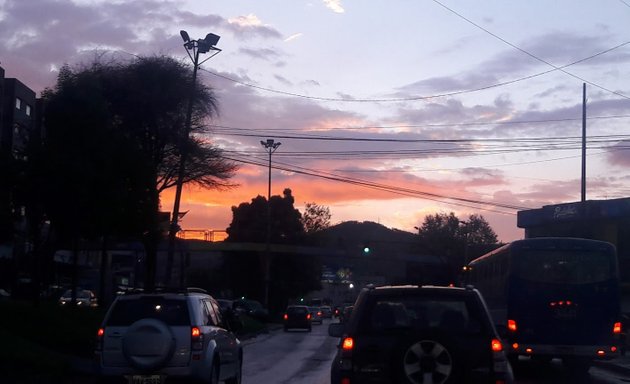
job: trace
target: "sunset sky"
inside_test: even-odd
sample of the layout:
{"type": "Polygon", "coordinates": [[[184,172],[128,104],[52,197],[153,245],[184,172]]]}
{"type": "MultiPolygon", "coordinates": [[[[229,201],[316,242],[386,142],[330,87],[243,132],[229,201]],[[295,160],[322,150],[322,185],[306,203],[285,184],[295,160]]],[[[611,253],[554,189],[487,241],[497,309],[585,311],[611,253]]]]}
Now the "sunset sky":
{"type": "MultiPolygon", "coordinates": [[[[290,187],[300,210],[310,201],[330,208],[333,224],[349,220],[378,222],[388,227],[413,232],[427,214],[453,211],[462,219],[472,213],[484,215],[503,242],[523,238],[523,231],[515,226],[517,210],[580,200],[582,105],[582,86],[587,83],[587,199],[630,197],[630,0],[412,0],[227,0],[221,1],[199,0],[0,0],[0,63],[8,77],[17,78],[38,93],[54,85],[60,66],[91,61],[98,53],[125,60],[136,55],[166,54],[190,63],[178,31],[185,29],[194,40],[211,32],[222,36],[217,46],[223,51],[202,65],[198,79],[212,86],[218,96],[220,116],[213,120],[211,140],[242,166],[233,181],[239,186],[224,192],[184,188],[181,211],[189,211],[181,223],[185,229],[225,229],[231,221],[231,207],[267,193],[268,156],[260,141],[272,138],[282,143],[273,156],[272,195],[290,187]]],[[[172,191],[162,196],[163,210],[172,210],[172,191]]]]}

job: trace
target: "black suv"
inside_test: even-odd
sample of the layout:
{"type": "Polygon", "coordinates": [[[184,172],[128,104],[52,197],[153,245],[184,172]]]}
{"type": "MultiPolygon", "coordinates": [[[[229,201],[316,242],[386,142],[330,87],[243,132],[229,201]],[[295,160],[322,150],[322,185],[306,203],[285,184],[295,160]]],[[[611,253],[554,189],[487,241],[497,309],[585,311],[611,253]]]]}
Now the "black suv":
{"type": "Polygon", "coordinates": [[[424,286],[386,286],[364,288],[358,297],[351,315],[346,323],[329,324],[329,335],[341,338],[331,371],[332,384],[351,383],[429,383],[440,384],[463,383],[513,383],[513,374],[481,294],[474,287],[463,288],[424,286]]]}
{"type": "Polygon", "coordinates": [[[231,384],[241,383],[243,353],[241,343],[232,331],[240,330],[240,323],[230,324],[228,314],[221,311],[217,302],[213,297],[195,288],[180,292],[171,292],[128,294],[117,297],[110,307],[98,332],[95,357],[99,382],[151,384],[169,382],[176,379],[215,384],[222,380],[231,384]]]}

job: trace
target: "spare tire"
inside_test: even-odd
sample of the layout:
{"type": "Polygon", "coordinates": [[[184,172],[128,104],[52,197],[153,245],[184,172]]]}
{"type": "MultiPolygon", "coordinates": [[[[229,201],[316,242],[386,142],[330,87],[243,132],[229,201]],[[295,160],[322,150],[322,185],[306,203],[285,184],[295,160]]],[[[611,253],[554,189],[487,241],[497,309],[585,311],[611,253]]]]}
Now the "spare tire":
{"type": "Polygon", "coordinates": [[[427,383],[438,384],[444,384],[457,383],[461,375],[463,361],[459,352],[451,338],[441,331],[416,333],[399,344],[398,353],[395,354],[394,371],[399,373],[400,378],[402,383],[421,384],[427,383]]]}
{"type": "Polygon", "coordinates": [[[163,367],[171,358],[174,352],[175,346],[175,340],[168,326],[163,322],[156,319],[141,319],[132,324],[122,338],[122,346],[123,354],[131,366],[144,371],[154,370],[163,367]]]}

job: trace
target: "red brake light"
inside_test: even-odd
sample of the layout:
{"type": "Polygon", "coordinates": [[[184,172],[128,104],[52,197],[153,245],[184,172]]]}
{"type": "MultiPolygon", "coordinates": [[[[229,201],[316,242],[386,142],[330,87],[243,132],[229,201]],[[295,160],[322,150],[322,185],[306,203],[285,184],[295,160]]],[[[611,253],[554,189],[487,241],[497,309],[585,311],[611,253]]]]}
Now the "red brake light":
{"type": "Polygon", "coordinates": [[[309,312],[307,315],[307,319],[311,319],[311,315],[309,312]]]}
{"type": "Polygon", "coordinates": [[[517,330],[517,324],[515,320],[510,320],[512,319],[508,320],[507,326],[508,330],[512,332],[516,332],[517,330]]]}
{"type": "Polygon", "coordinates": [[[503,348],[501,341],[497,339],[493,339],[491,343],[491,347],[493,352],[500,352],[504,349],[503,348]]]}
{"type": "Polygon", "coordinates": [[[283,317],[284,320],[288,320],[288,314],[285,313],[283,317]]]}
{"type": "Polygon", "coordinates": [[[615,322],[613,328],[613,333],[616,334],[621,334],[622,327],[621,322],[615,322]]]}
{"type": "Polygon", "coordinates": [[[204,340],[202,332],[201,334],[201,329],[198,327],[194,326],[192,327],[191,328],[191,349],[194,350],[202,350],[203,348],[204,340]]]}
{"type": "Polygon", "coordinates": [[[353,349],[353,345],[354,343],[352,338],[351,337],[347,337],[343,339],[342,345],[342,349],[348,351],[353,349]]]}
{"type": "Polygon", "coordinates": [[[102,350],[103,343],[104,329],[105,328],[99,328],[97,332],[97,336],[95,345],[95,349],[99,351],[102,350]]]}

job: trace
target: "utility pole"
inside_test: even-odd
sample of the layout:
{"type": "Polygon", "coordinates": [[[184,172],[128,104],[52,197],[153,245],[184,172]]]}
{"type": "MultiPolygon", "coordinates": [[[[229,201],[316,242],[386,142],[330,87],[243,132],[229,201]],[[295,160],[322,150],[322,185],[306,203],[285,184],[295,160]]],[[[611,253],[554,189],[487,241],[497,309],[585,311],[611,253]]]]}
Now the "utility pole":
{"type": "Polygon", "coordinates": [[[270,249],[271,233],[271,206],[270,202],[271,192],[271,163],[272,155],[281,144],[280,142],[275,142],[274,139],[268,139],[265,141],[260,141],[261,145],[267,150],[269,156],[268,169],[268,181],[267,218],[266,241],[265,253],[262,261],[264,285],[264,304],[267,308],[269,304],[270,265],[271,259],[270,249]]]}
{"type": "Polygon", "coordinates": [[[581,180],[581,201],[582,203],[586,201],[586,83],[583,83],[583,97],[582,120],[582,157],[581,180]]]}

